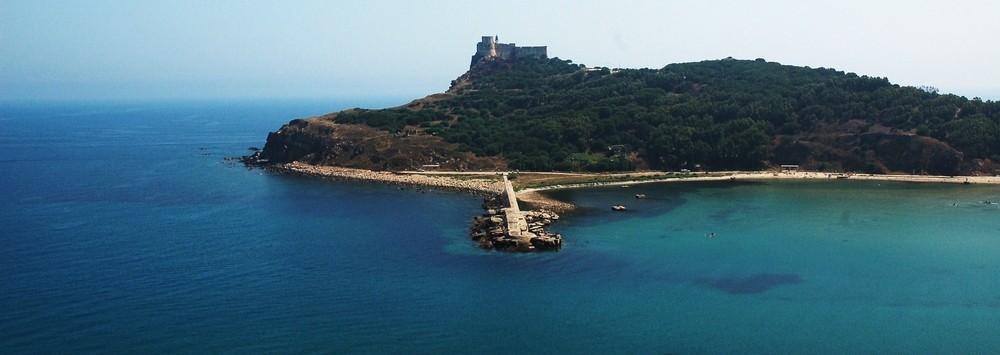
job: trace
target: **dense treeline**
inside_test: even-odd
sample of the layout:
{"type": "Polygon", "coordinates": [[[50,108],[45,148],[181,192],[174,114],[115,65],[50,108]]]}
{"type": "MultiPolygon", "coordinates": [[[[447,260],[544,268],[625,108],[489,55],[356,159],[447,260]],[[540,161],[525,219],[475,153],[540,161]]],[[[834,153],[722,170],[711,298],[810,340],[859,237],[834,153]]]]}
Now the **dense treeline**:
{"type": "Polygon", "coordinates": [[[831,69],[787,66],[759,59],[752,61],[730,59],[669,65],[661,69],[628,69],[613,72],[606,68],[586,68],[566,60],[523,58],[501,70],[483,68],[470,84],[456,89],[458,96],[429,103],[420,109],[361,110],[334,118],[339,123],[362,123],[388,131],[403,132],[410,126],[420,127],[424,133],[438,135],[468,151],[484,156],[504,155],[516,170],[632,170],[640,158],[653,168],[756,169],[763,167],[770,156],[769,148],[783,135],[792,136],[815,129],[820,123],[833,124],[856,120],[866,122],[864,128],[879,125],[940,139],[965,153],[966,158],[1000,158],[1000,103],[939,94],[932,88],[901,87],[890,83],[886,78],[860,76],[831,69]]]}

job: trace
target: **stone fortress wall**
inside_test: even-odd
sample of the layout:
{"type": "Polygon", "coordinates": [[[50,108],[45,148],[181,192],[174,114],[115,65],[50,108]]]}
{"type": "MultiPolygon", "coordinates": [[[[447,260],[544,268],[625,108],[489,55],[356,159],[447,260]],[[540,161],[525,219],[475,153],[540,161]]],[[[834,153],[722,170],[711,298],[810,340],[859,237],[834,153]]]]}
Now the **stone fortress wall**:
{"type": "Polygon", "coordinates": [[[523,57],[527,56],[531,56],[545,58],[547,57],[547,46],[532,46],[530,47],[517,47],[517,55],[523,57]]]}
{"type": "Polygon", "coordinates": [[[472,62],[470,66],[473,66],[483,59],[495,57],[508,60],[520,57],[534,57],[547,58],[547,46],[518,47],[513,43],[498,43],[497,37],[491,36],[483,36],[481,42],[477,43],[477,52],[472,58],[472,62]]]}

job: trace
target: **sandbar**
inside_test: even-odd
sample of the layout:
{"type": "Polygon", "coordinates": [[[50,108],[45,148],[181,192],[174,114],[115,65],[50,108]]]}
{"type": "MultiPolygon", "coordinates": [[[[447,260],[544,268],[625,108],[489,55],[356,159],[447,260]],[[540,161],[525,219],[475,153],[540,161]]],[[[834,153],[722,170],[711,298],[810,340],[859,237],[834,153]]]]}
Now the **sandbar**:
{"type": "MultiPolygon", "coordinates": [[[[638,172],[614,174],[572,173],[547,173],[519,172],[520,179],[514,182],[547,180],[547,186],[520,188],[516,193],[517,199],[539,208],[559,212],[571,211],[576,207],[569,203],[553,199],[539,192],[548,190],[651,183],[704,181],[797,179],[818,180],[866,180],[923,183],[984,184],[1000,184],[1000,176],[948,176],[889,174],[867,174],[785,171],[723,171],[674,174],[659,172],[638,172]],[[602,178],[612,181],[586,182],[595,178],[602,178]]],[[[503,193],[504,185],[495,172],[393,172],[311,165],[295,162],[268,168],[277,172],[328,178],[338,178],[416,187],[434,188],[472,193],[485,196],[496,196],[503,193]]]]}

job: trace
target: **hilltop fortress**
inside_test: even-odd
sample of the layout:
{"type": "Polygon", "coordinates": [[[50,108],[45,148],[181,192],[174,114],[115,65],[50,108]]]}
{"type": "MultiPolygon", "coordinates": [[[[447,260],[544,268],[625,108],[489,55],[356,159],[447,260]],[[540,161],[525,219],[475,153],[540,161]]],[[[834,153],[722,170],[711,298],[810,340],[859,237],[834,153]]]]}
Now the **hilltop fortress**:
{"type": "Polygon", "coordinates": [[[547,46],[519,47],[512,43],[498,43],[498,38],[494,36],[483,36],[482,41],[477,44],[477,52],[472,58],[470,68],[474,66],[482,60],[488,58],[515,59],[519,57],[536,57],[547,58],[547,46]]]}

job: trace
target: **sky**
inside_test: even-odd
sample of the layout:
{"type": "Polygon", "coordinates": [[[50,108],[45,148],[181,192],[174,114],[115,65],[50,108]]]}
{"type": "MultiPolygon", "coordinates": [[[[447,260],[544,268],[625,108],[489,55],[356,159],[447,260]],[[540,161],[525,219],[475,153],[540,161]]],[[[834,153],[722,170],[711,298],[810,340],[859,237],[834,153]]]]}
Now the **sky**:
{"type": "Polygon", "coordinates": [[[731,56],[738,59],[763,59],[790,65],[829,68],[884,78],[903,86],[935,86],[945,93],[1000,101],[1000,0],[916,1],[566,1],[296,1],[186,1],[100,1],[0,0],[0,100],[176,99],[255,98],[417,98],[447,90],[451,81],[465,72],[482,36],[496,35],[502,43],[548,47],[549,56],[597,67],[660,68],[668,64],[720,59],[731,56]]]}

